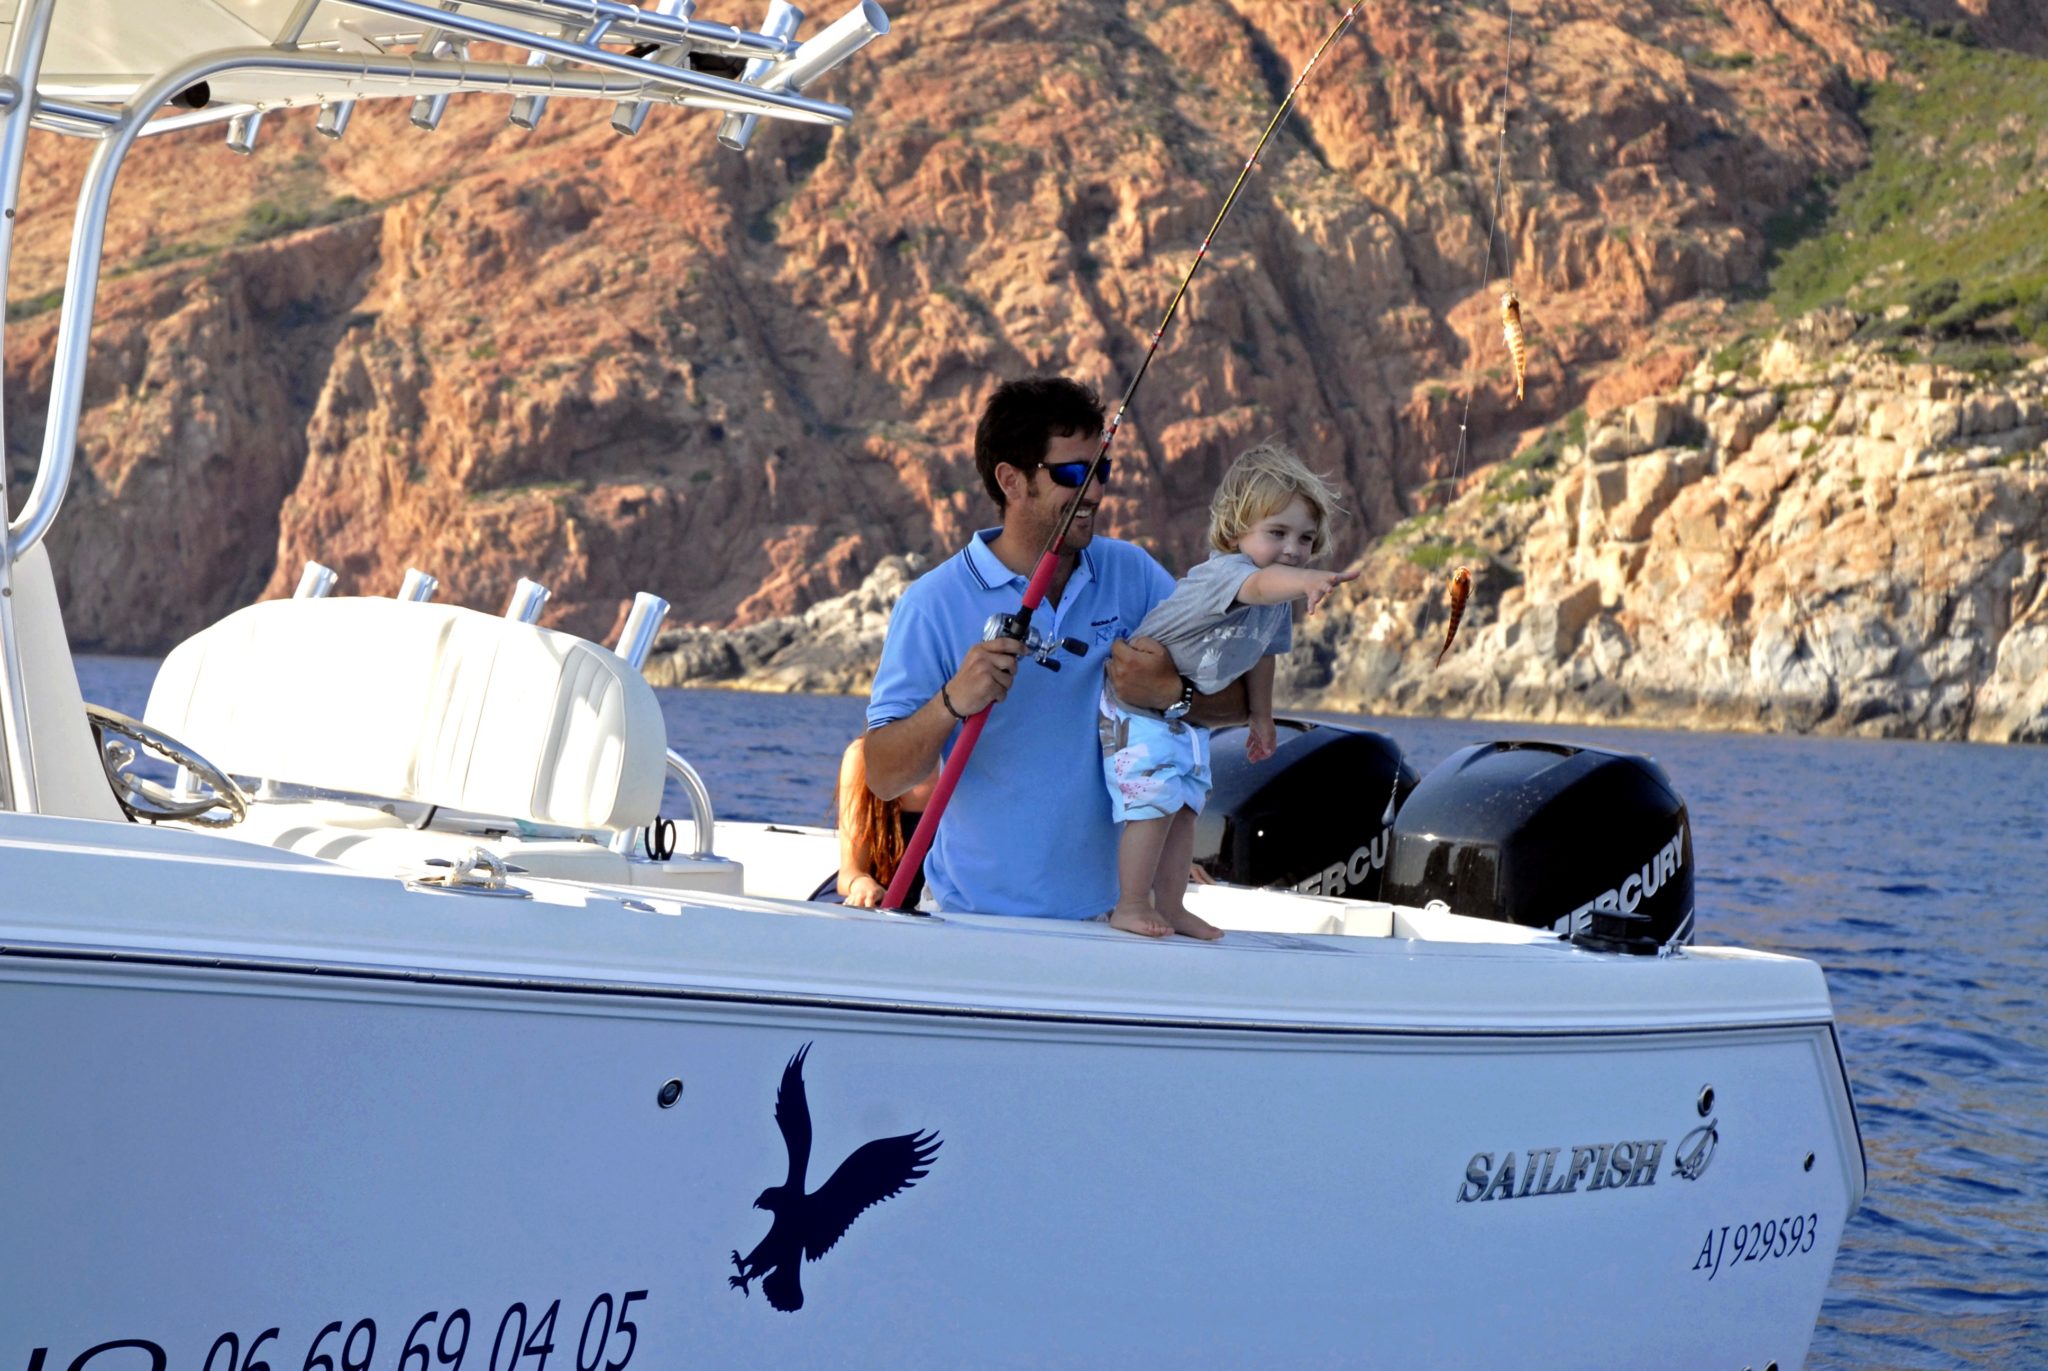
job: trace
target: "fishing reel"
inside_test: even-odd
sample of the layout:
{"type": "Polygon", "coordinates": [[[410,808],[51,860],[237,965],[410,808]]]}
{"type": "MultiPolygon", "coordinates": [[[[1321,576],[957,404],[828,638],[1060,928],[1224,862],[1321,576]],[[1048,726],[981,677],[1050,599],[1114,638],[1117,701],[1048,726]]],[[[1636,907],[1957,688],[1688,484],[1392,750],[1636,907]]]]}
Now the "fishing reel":
{"type": "Polygon", "coordinates": [[[1023,615],[999,612],[990,616],[984,626],[982,641],[989,642],[1007,638],[1022,643],[1024,654],[1048,669],[1057,672],[1063,664],[1053,655],[1061,650],[1076,656],[1086,655],[1086,644],[1075,638],[1056,638],[1039,633],[1023,615]]]}

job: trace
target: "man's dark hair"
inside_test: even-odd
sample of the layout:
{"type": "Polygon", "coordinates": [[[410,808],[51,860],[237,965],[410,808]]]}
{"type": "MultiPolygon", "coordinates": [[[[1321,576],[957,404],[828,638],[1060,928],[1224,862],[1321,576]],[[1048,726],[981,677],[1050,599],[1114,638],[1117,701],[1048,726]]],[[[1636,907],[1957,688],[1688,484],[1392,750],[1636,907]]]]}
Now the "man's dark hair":
{"type": "Polygon", "coordinates": [[[1005,382],[989,397],[977,425],[974,444],[975,466],[998,510],[1007,504],[994,474],[998,463],[1008,463],[1028,476],[1042,464],[1053,435],[1100,434],[1104,421],[1104,404],[1094,389],[1062,377],[1043,376],[1005,382]]]}

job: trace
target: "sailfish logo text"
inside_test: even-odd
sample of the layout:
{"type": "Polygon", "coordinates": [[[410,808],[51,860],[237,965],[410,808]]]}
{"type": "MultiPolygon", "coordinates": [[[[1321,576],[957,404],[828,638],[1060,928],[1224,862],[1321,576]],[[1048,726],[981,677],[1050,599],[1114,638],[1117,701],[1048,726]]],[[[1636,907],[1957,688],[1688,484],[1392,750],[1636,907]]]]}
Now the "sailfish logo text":
{"type": "Polygon", "coordinates": [[[810,1046],[807,1042],[785,1067],[776,1097],[775,1117],[789,1156],[786,1183],[763,1190],[753,1206],[774,1216],[767,1234],[745,1258],[733,1250],[731,1260],[737,1271],[728,1284],[746,1294],[756,1278],[772,1308],[791,1313],[803,1306],[799,1264],[805,1259],[816,1261],[831,1250],[863,1211],[908,1189],[925,1176],[941,1144],[936,1134],[928,1132],[885,1138],[866,1143],[849,1155],[816,1192],[804,1193],[813,1132],[801,1070],[810,1046]]]}
{"type": "Polygon", "coordinates": [[[1456,1198],[1458,1203],[1467,1203],[1576,1193],[1582,1182],[1588,1192],[1654,1185],[1666,1142],[1661,1139],[1623,1141],[1571,1147],[1569,1161],[1560,1165],[1561,1147],[1532,1148],[1519,1160],[1511,1150],[1496,1164],[1496,1153],[1477,1153],[1471,1157],[1456,1198]]]}

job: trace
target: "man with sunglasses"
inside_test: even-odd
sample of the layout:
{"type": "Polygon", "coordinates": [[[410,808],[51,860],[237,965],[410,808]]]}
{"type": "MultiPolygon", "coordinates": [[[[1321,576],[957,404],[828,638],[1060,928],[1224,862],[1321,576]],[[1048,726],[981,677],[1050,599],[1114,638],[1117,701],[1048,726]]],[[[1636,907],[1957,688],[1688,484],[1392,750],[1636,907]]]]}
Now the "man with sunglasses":
{"type": "Polygon", "coordinates": [[[1101,780],[1096,715],[1105,670],[1120,697],[1215,725],[1244,718],[1243,687],[1212,698],[1196,696],[1157,643],[1124,641],[1153,606],[1173,591],[1174,579],[1143,548],[1095,534],[1096,509],[1112,469],[1109,461],[1081,488],[1101,444],[1104,410],[1094,391],[1063,377],[1005,382],[986,403],[975,434],[975,466],[1003,521],[972,536],[964,549],[910,586],[892,615],[869,706],[866,754],[870,787],[886,800],[922,781],[949,755],[962,722],[996,704],[926,859],[926,909],[1078,919],[1103,916],[1116,902],[1116,830],[1101,780]],[[1026,658],[1016,639],[982,640],[989,616],[1017,612],[1025,586],[1070,504],[1075,507],[1048,596],[1032,618],[1035,634],[1080,646],[1079,655],[1056,646],[1045,664],[1026,658]]]}

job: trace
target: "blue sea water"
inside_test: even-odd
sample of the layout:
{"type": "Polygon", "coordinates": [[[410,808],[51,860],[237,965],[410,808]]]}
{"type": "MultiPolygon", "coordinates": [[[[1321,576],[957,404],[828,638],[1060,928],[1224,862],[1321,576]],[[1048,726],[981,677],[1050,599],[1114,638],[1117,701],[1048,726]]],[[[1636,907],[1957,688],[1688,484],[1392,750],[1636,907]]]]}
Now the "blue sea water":
{"type": "MultiPolygon", "coordinates": [[[[1818,1368],[2048,1368],[2048,901],[2048,749],[1394,719],[1345,719],[1387,732],[1422,771],[1468,743],[1510,737],[1586,742],[1655,757],[1687,802],[1693,823],[1701,943],[1751,946],[1811,958],[1827,971],[1869,1159],[1870,1193],[1846,1232],[1808,1365],[1818,1368]]],[[[670,740],[702,773],[721,818],[828,823],[839,752],[863,724],[861,699],[663,690],[670,740]]],[[[145,659],[83,657],[79,669],[87,698],[139,715],[157,664],[145,659]]],[[[672,793],[669,813],[688,808],[672,793]]]]}

